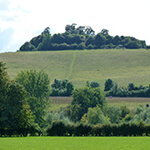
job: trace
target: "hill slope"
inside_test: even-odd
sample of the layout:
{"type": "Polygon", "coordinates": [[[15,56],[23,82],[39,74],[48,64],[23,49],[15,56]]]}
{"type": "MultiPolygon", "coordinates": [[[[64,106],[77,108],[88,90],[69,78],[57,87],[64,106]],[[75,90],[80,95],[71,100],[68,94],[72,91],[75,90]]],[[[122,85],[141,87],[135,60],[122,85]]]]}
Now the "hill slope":
{"type": "Polygon", "coordinates": [[[6,63],[7,70],[11,78],[14,78],[19,71],[28,69],[44,70],[49,76],[52,83],[55,78],[60,79],[67,78],[73,82],[76,87],[84,86],[87,80],[100,82],[102,88],[104,87],[104,83],[106,79],[110,78],[116,81],[121,86],[127,86],[129,82],[133,82],[137,86],[141,84],[145,85],[149,85],[150,81],[150,51],[146,50],[91,50],[89,51],[85,50],[83,51],[58,51],[36,52],[26,52],[6,53],[0,54],[0,60],[6,63]]]}

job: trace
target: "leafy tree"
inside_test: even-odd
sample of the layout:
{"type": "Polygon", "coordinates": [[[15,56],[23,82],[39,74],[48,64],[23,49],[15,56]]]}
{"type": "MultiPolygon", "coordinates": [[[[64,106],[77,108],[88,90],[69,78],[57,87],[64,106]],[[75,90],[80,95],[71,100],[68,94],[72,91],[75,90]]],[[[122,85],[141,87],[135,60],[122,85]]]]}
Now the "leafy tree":
{"type": "Polygon", "coordinates": [[[93,35],[94,36],[95,35],[95,31],[89,26],[79,26],[77,29],[76,26],[78,24],[73,23],[72,25],[66,25],[65,27],[65,31],[68,33],[74,34],[87,35],[93,35]]]}
{"type": "MultiPolygon", "coordinates": [[[[24,111],[28,109],[24,108],[25,104],[25,99],[26,93],[23,87],[14,81],[9,80],[4,63],[0,62],[0,128],[17,129],[23,126],[22,125],[22,124],[26,124],[30,125],[31,121],[32,120],[27,120],[24,118],[28,118],[30,115],[28,114],[24,115],[22,112],[24,109],[24,111]]],[[[25,125],[24,127],[26,127],[25,125]]],[[[31,115],[32,116],[32,113],[31,115]]]]}
{"type": "Polygon", "coordinates": [[[4,109],[5,101],[7,98],[7,90],[9,89],[6,88],[8,84],[8,75],[6,69],[5,64],[0,61],[0,110],[2,111],[4,109]]]}
{"type": "Polygon", "coordinates": [[[55,79],[53,84],[51,85],[52,87],[52,91],[51,96],[70,96],[71,95],[74,88],[73,84],[68,80],[67,79],[61,80],[55,79]]]}
{"type": "Polygon", "coordinates": [[[69,118],[64,116],[63,113],[64,112],[56,112],[54,113],[50,112],[46,114],[45,118],[47,125],[47,126],[52,125],[53,122],[56,121],[62,121],[65,125],[72,124],[72,123],[69,119],[69,118]]]}
{"type": "Polygon", "coordinates": [[[102,34],[98,33],[95,37],[95,46],[96,44],[97,48],[101,48],[102,45],[105,45],[106,41],[105,35],[104,37],[102,34]]]}
{"type": "Polygon", "coordinates": [[[19,121],[21,116],[21,112],[23,105],[25,101],[26,92],[25,92],[24,88],[17,83],[13,81],[10,81],[8,85],[8,91],[7,95],[8,95],[6,102],[5,107],[6,108],[4,112],[7,117],[7,123],[8,123],[10,128],[18,128],[20,123],[19,121]]]}
{"type": "Polygon", "coordinates": [[[129,83],[128,88],[129,91],[131,91],[135,89],[134,83],[129,83]]]}
{"type": "Polygon", "coordinates": [[[110,91],[108,92],[108,96],[116,96],[118,93],[118,88],[119,90],[118,85],[115,81],[114,84],[110,91]]]}
{"type": "Polygon", "coordinates": [[[95,40],[93,36],[89,36],[86,41],[85,44],[86,46],[90,45],[94,45],[94,40],[95,40]]]}
{"type": "Polygon", "coordinates": [[[141,47],[137,41],[131,41],[126,44],[125,45],[126,48],[131,49],[136,49],[141,48],[141,47]]]}
{"type": "Polygon", "coordinates": [[[125,48],[125,45],[131,41],[130,37],[127,37],[121,36],[121,43],[125,48]]]}
{"type": "Polygon", "coordinates": [[[27,102],[29,105],[33,115],[34,115],[34,121],[37,123],[41,126],[43,126],[44,122],[44,118],[45,112],[46,104],[49,106],[48,102],[47,102],[44,100],[39,99],[35,97],[29,97],[28,99],[27,97],[27,102]]]}
{"type": "Polygon", "coordinates": [[[72,34],[76,32],[76,27],[74,27],[78,24],[74,23],[71,25],[66,25],[65,27],[65,31],[72,34]]]}
{"type": "Polygon", "coordinates": [[[111,89],[114,85],[114,83],[112,79],[107,79],[105,82],[105,86],[104,91],[108,91],[111,90],[111,89]]]}
{"type": "Polygon", "coordinates": [[[85,37],[82,35],[80,35],[76,34],[75,36],[74,34],[73,41],[72,43],[76,43],[79,44],[84,43],[85,45],[84,41],[85,43],[85,37]]]}
{"type": "Polygon", "coordinates": [[[20,51],[31,51],[35,50],[34,44],[33,46],[30,42],[28,42],[24,43],[20,48],[20,51]]]}
{"type": "Polygon", "coordinates": [[[103,36],[107,36],[109,34],[109,30],[105,29],[103,29],[102,28],[101,33],[103,36]]]}
{"type": "Polygon", "coordinates": [[[93,108],[88,108],[87,117],[88,123],[93,124],[98,124],[96,123],[104,124],[109,123],[109,119],[105,117],[100,107],[97,106],[93,108]]]}
{"type": "Polygon", "coordinates": [[[35,97],[41,99],[45,99],[43,98],[49,99],[50,87],[49,85],[50,81],[47,74],[42,70],[38,72],[35,70],[28,70],[30,71],[26,70],[28,71],[21,71],[21,72],[17,74],[16,79],[18,82],[19,83],[23,86],[28,93],[28,97],[35,97]]]}
{"type": "Polygon", "coordinates": [[[86,26],[85,31],[86,36],[87,35],[91,35],[94,36],[95,35],[95,31],[89,26],[86,26]]]}
{"type": "Polygon", "coordinates": [[[85,33],[85,26],[79,26],[76,30],[77,34],[80,34],[84,35],[85,33]]]}
{"type": "Polygon", "coordinates": [[[120,37],[117,35],[112,39],[112,44],[117,45],[119,45],[121,41],[120,37]]]}
{"type": "Polygon", "coordinates": [[[37,49],[41,51],[48,50],[50,50],[52,46],[51,45],[51,38],[49,34],[46,34],[43,38],[41,43],[39,44],[37,49]]]}
{"type": "Polygon", "coordinates": [[[91,89],[92,88],[96,88],[97,86],[97,88],[101,86],[100,85],[98,82],[92,81],[90,84],[91,89]]]}
{"type": "Polygon", "coordinates": [[[41,34],[42,36],[48,34],[50,35],[50,28],[48,27],[47,26],[41,34]]]}
{"type": "Polygon", "coordinates": [[[59,34],[54,34],[52,38],[52,43],[55,43],[60,44],[65,42],[65,38],[62,34],[58,33],[59,34]]]}
{"type": "Polygon", "coordinates": [[[6,124],[4,123],[6,119],[7,120],[9,118],[6,118],[5,113],[7,101],[7,98],[8,94],[7,96],[8,88],[8,76],[5,65],[4,63],[0,61],[0,127],[2,127],[6,124]]]}
{"type": "Polygon", "coordinates": [[[28,102],[34,115],[35,115],[35,122],[42,126],[43,121],[44,121],[43,117],[45,114],[45,109],[49,104],[49,100],[50,88],[49,84],[50,82],[47,74],[43,71],[38,72],[35,70],[31,70],[29,71],[20,71],[22,72],[17,74],[16,80],[24,87],[28,94],[27,93],[28,102]]]}
{"type": "Polygon", "coordinates": [[[110,48],[114,48],[114,44],[112,44],[113,36],[112,36],[108,34],[109,35],[105,35],[106,41],[106,43],[105,44],[110,46],[110,48]]]}
{"type": "Polygon", "coordinates": [[[130,121],[133,123],[140,123],[138,122],[143,121],[145,123],[150,124],[150,118],[149,120],[150,116],[150,108],[147,108],[141,106],[137,107],[137,108],[134,115],[132,120],[130,121]]]}
{"type": "Polygon", "coordinates": [[[65,108],[64,108],[63,112],[65,116],[71,118],[69,119],[75,122],[80,121],[80,120],[83,115],[82,109],[81,106],[82,105],[76,104],[72,105],[70,105],[65,108]]]}
{"type": "Polygon", "coordinates": [[[130,94],[127,88],[126,87],[122,87],[120,88],[119,88],[116,94],[117,96],[122,97],[128,97],[130,94]]]}
{"type": "Polygon", "coordinates": [[[85,47],[85,43],[81,43],[78,45],[78,49],[81,50],[85,49],[86,45],[85,47]]]}
{"type": "Polygon", "coordinates": [[[120,122],[121,112],[120,108],[118,107],[112,106],[108,106],[110,107],[106,107],[103,109],[104,115],[108,117],[109,118],[110,118],[111,123],[119,123],[120,122]]]}
{"type": "Polygon", "coordinates": [[[122,106],[120,107],[121,111],[121,118],[124,118],[126,115],[130,113],[130,109],[128,108],[126,107],[128,106],[122,106]]]}
{"type": "Polygon", "coordinates": [[[27,128],[27,129],[33,125],[34,123],[34,117],[32,112],[30,108],[30,106],[26,100],[22,107],[20,121],[19,119],[20,125],[20,127],[23,128],[27,128]]]}
{"type": "Polygon", "coordinates": [[[86,113],[87,113],[89,107],[94,108],[92,107],[96,107],[96,105],[99,105],[102,109],[105,103],[106,103],[105,98],[105,96],[103,92],[98,88],[84,87],[86,88],[83,88],[75,89],[72,96],[73,96],[73,100],[71,104],[72,106],[75,105],[79,105],[80,107],[80,120],[82,116],[86,113]]]}
{"type": "Polygon", "coordinates": [[[68,82],[66,86],[67,90],[67,95],[70,96],[71,95],[73,90],[74,90],[74,87],[72,83],[70,82],[68,82]]]}
{"type": "Polygon", "coordinates": [[[40,35],[36,37],[35,37],[30,40],[30,43],[35,46],[36,49],[38,46],[42,41],[44,37],[45,36],[40,35]]]}

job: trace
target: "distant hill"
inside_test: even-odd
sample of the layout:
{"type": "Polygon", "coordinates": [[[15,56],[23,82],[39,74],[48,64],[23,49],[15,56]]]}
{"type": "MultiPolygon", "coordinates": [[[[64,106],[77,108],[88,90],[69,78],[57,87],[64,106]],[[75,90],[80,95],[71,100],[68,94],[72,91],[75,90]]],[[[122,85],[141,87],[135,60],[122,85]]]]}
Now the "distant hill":
{"type": "Polygon", "coordinates": [[[85,85],[87,80],[92,81],[96,81],[100,83],[101,87],[104,87],[104,83],[106,79],[110,78],[114,80],[121,86],[127,86],[131,81],[137,86],[141,84],[146,85],[150,85],[150,51],[142,49],[134,50],[124,50],[118,49],[120,50],[90,50],[78,51],[80,50],[72,51],[58,51],[36,52],[26,52],[4,53],[0,54],[0,60],[6,63],[7,70],[11,78],[15,78],[16,74],[22,70],[36,69],[37,71],[42,69],[48,74],[52,83],[55,78],[60,79],[64,79],[66,78],[72,81],[75,87],[81,87],[85,85]]]}

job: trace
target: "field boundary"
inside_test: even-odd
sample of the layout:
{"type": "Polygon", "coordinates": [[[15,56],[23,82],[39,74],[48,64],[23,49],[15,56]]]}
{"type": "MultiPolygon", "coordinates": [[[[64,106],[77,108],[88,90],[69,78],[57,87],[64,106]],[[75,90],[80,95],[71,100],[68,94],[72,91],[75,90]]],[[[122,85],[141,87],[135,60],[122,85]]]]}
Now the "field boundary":
{"type": "MultiPolygon", "coordinates": [[[[141,103],[150,103],[150,98],[148,97],[105,97],[109,104],[110,103],[122,103],[126,102],[129,103],[135,103],[133,102],[138,103],[136,102],[141,103]]],[[[71,101],[74,99],[71,97],[67,97],[55,96],[57,97],[52,96],[49,98],[51,98],[53,103],[61,104],[62,103],[68,104],[72,102],[71,101]]]]}

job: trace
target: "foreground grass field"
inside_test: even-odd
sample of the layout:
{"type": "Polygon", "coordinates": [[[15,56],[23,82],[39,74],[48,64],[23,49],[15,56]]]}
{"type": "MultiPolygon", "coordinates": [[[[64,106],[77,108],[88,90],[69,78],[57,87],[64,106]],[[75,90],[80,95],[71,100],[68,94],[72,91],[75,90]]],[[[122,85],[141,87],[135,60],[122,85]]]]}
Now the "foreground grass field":
{"type": "Polygon", "coordinates": [[[150,149],[149,146],[150,137],[31,137],[23,138],[19,137],[21,138],[0,138],[0,150],[148,150],[150,149]]]}
{"type": "Polygon", "coordinates": [[[36,52],[26,52],[6,53],[0,54],[0,61],[7,63],[8,72],[11,78],[14,78],[19,71],[23,70],[32,69],[41,70],[41,69],[48,73],[50,79],[52,83],[55,78],[59,79],[63,79],[67,78],[72,81],[75,87],[83,87],[87,80],[92,81],[96,81],[100,83],[102,88],[104,87],[104,83],[106,79],[110,78],[118,82],[119,86],[127,86],[132,81],[137,87],[141,84],[148,86],[150,82],[150,54],[150,50],[141,50],[137,50],[95,50],[73,51],[58,51],[36,52]]]}

